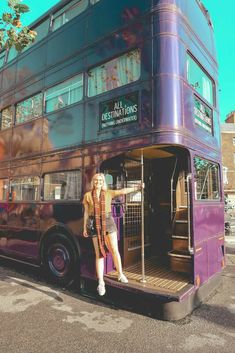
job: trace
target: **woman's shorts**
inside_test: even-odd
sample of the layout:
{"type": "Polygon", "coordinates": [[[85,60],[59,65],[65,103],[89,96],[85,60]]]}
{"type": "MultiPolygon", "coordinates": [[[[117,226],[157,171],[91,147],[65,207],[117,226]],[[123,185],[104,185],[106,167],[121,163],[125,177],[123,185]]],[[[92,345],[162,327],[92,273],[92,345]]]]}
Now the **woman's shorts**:
{"type": "Polygon", "coordinates": [[[108,213],[106,216],[106,234],[110,234],[114,232],[117,232],[117,228],[113,217],[111,213],[108,213]]]}
{"type": "MultiPolygon", "coordinates": [[[[110,213],[106,214],[106,234],[110,234],[116,232],[117,232],[117,228],[113,217],[112,214],[113,213],[110,213]]],[[[97,234],[95,230],[94,234],[91,234],[90,237],[97,237],[97,234]]]]}

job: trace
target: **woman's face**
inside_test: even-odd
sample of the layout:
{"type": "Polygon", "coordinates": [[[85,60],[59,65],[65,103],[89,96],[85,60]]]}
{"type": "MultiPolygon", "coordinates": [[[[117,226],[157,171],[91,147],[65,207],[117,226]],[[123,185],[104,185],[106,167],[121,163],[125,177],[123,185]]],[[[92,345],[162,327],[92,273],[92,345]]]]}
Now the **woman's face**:
{"type": "Polygon", "coordinates": [[[101,189],[104,183],[103,178],[100,176],[98,176],[94,178],[93,183],[95,189],[101,189]]]}

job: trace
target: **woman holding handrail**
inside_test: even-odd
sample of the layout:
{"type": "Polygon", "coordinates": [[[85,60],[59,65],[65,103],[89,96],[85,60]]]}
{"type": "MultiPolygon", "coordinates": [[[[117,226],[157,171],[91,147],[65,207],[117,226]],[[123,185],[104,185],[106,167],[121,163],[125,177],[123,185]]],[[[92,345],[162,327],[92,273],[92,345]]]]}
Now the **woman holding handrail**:
{"type": "Polygon", "coordinates": [[[83,203],[84,207],[84,228],[83,233],[84,237],[92,237],[94,247],[96,256],[96,269],[98,280],[98,285],[97,290],[99,295],[102,296],[106,293],[104,278],[104,259],[108,251],[110,252],[113,258],[114,264],[118,273],[118,281],[124,283],[128,283],[128,280],[123,272],[120,254],[118,249],[117,232],[117,228],[112,216],[111,207],[112,199],[117,196],[124,195],[141,190],[141,186],[137,186],[115,190],[108,190],[106,183],[104,173],[98,173],[93,176],[91,183],[91,190],[84,195],[83,203]]]}

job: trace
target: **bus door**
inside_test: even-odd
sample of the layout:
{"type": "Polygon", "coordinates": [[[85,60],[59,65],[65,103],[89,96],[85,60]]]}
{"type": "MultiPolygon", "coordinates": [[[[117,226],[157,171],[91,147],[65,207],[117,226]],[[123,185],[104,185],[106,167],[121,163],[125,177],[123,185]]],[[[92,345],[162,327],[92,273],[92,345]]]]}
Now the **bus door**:
{"type": "MultiPolygon", "coordinates": [[[[123,248],[123,266],[127,267],[141,260],[141,237],[142,215],[142,208],[141,201],[142,195],[140,191],[135,193],[127,194],[125,198],[123,220],[123,228],[122,232],[123,236],[122,244],[123,248]]],[[[146,183],[144,202],[144,227],[145,231],[144,238],[145,253],[149,254],[151,229],[150,230],[151,207],[149,190],[151,189],[151,165],[145,160],[145,185],[146,183]]],[[[125,159],[124,166],[126,179],[125,180],[125,187],[131,187],[141,184],[141,164],[139,159],[130,156],[125,159]]]]}
{"type": "MultiPolygon", "coordinates": [[[[182,272],[191,272],[192,257],[189,253],[188,245],[190,237],[190,225],[188,222],[188,215],[190,211],[191,200],[189,195],[191,187],[187,186],[190,181],[189,177],[189,158],[186,150],[177,148],[173,146],[153,146],[142,150],[143,154],[144,180],[145,185],[144,196],[144,210],[143,214],[144,224],[144,259],[151,261],[157,262],[170,267],[172,270],[182,272]]],[[[143,249],[143,241],[141,225],[141,193],[127,195],[123,220],[123,239],[124,251],[123,262],[125,267],[144,260],[141,252],[143,249]]],[[[127,178],[126,185],[130,186],[134,183],[141,183],[141,167],[139,158],[141,150],[135,150],[126,154],[125,167],[127,178]]]]}

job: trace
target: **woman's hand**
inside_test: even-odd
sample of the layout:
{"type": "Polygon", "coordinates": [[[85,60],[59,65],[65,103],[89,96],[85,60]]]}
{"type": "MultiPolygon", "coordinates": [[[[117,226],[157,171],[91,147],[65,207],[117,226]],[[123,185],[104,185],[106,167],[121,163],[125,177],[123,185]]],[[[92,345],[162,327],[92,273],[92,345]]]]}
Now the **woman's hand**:
{"type": "Polygon", "coordinates": [[[89,236],[85,227],[83,231],[83,236],[87,238],[89,236]]]}
{"type": "Polygon", "coordinates": [[[141,184],[134,186],[134,190],[136,191],[140,191],[145,188],[145,183],[141,183],[141,184]]]}

